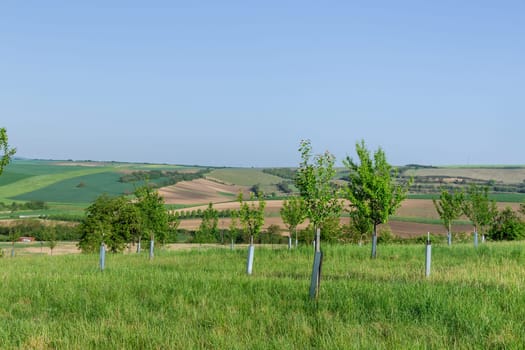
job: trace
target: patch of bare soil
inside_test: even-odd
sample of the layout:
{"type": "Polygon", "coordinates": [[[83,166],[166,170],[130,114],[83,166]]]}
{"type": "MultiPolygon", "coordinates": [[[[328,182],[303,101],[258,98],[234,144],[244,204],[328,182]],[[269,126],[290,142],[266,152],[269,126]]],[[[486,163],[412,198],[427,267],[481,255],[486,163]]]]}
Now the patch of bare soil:
{"type": "Polygon", "coordinates": [[[0,220],[0,226],[4,227],[8,227],[15,226],[15,225],[23,223],[25,221],[37,221],[43,225],[48,226],[54,226],[59,225],[71,227],[78,225],[78,223],[74,222],[67,221],[51,220],[47,220],[39,218],[22,218],[20,219],[4,219],[0,220]]]}
{"type": "MultiPolygon", "coordinates": [[[[404,238],[408,238],[426,235],[428,231],[433,234],[437,234],[446,235],[446,228],[442,225],[432,224],[416,223],[412,222],[390,221],[387,225],[389,226],[393,234],[399,237],[404,238]]],[[[452,229],[453,232],[468,232],[472,231],[472,225],[454,225],[452,229]]]]}
{"type": "Polygon", "coordinates": [[[45,245],[40,246],[42,247],[37,247],[33,245],[29,247],[24,248],[16,247],[17,253],[22,255],[29,254],[38,254],[57,255],[73,254],[77,254],[81,253],[80,249],[77,246],[77,242],[59,242],[55,248],[53,249],[52,254],[50,248],[45,245]]]}
{"type": "Polygon", "coordinates": [[[84,162],[72,161],[70,162],[56,162],[55,165],[64,166],[75,166],[94,167],[103,166],[107,164],[108,163],[100,162],[90,162],[88,161],[84,162]]]}
{"type": "Polygon", "coordinates": [[[170,204],[184,204],[188,205],[195,204],[203,204],[222,202],[235,199],[239,192],[247,193],[247,188],[242,186],[230,185],[219,183],[205,179],[196,179],[198,180],[180,182],[174,185],[165,187],[159,189],[159,194],[165,199],[165,203],[170,204]]]}

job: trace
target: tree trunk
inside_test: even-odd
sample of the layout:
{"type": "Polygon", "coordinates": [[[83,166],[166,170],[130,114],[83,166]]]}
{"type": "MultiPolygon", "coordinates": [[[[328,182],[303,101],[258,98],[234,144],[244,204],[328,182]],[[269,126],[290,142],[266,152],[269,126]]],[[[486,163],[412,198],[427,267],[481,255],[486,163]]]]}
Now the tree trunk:
{"type": "Polygon", "coordinates": [[[316,228],[316,233],[315,246],[315,250],[316,252],[320,252],[320,228],[316,228]]]}
{"type": "Polygon", "coordinates": [[[288,237],[288,249],[291,250],[292,246],[292,238],[290,234],[288,237]]]}
{"type": "Polygon", "coordinates": [[[246,271],[248,275],[251,275],[252,273],[253,267],[254,253],[253,236],[254,235],[250,236],[250,243],[248,251],[247,266],[247,267],[246,271]]]}
{"type": "Polygon", "coordinates": [[[372,247],[371,258],[374,259],[376,258],[377,242],[377,226],[375,223],[374,226],[372,238],[372,247]]]}
{"type": "Polygon", "coordinates": [[[100,268],[102,272],[105,268],[105,256],[106,250],[105,245],[103,242],[100,247],[100,268]]]}
{"type": "Polygon", "coordinates": [[[152,239],[150,240],[149,255],[149,259],[152,260],[154,256],[154,240],[152,239]]]}
{"type": "Polygon", "coordinates": [[[447,238],[447,242],[449,246],[452,244],[451,229],[451,225],[449,222],[448,227],[447,238]]]}

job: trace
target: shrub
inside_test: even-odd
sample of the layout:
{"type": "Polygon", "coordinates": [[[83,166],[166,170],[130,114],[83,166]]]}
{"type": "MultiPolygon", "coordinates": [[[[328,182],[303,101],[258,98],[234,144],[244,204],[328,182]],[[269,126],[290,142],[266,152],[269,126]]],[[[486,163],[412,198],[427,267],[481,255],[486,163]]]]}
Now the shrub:
{"type": "Polygon", "coordinates": [[[493,240],[519,240],[525,238],[525,224],[518,214],[508,207],[498,213],[495,219],[493,224],[488,233],[488,237],[493,240]]]}
{"type": "Polygon", "coordinates": [[[379,229],[378,239],[378,243],[390,243],[396,239],[395,235],[392,232],[389,226],[384,226],[379,229]]]}

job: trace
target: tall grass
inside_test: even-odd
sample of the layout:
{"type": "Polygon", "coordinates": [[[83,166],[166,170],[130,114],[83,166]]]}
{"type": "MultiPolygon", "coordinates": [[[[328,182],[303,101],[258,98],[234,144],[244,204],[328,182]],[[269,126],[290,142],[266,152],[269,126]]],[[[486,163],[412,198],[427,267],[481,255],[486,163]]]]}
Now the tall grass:
{"type": "Polygon", "coordinates": [[[158,251],[153,261],[148,261],[146,255],[109,255],[106,260],[106,271],[99,271],[97,255],[27,256],[0,259],[0,342],[2,348],[32,348],[107,349],[131,348],[172,349],[216,348],[239,349],[335,349],[360,348],[366,349],[419,348],[521,348],[525,342],[525,297],[525,253],[523,244],[487,244],[475,249],[470,245],[434,246],[433,269],[429,278],[424,277],[424,245],[378,246],[378,259],[370,260],[368,247],[348,246],[326,246],[320,297],[318,301],[309,300],[308,291],[313,253],[309,247],[291,251],[284,250],[256,249],[254,274],[247,277],[244,272],[246,255],[244,250],[219,249],[183,251],[158,251]]]}

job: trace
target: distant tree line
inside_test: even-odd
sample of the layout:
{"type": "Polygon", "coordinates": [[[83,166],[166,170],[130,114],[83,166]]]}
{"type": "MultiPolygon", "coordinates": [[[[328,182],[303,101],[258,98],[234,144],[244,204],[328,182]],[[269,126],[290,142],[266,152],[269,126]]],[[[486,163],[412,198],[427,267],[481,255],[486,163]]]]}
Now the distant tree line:
{"type": "Polygon", "coordinates": [[[22,203],[12,202],[11,204],[7,204],[3,202],[0,202],[0,211],[10,211],[12,212],[22,210],[44,210],[49,208],[47,204],[43,201],[30,201],[28,202],[22,203]]]}
{"type": "Polygon", "coordinates": [[[146,181],[151,181],[157,187],[168,186],[173,185],[179,182],[184,181],[191,181],[196,179],[203,178],[205,174],[209,172],[208,168],[194,172],[182,171],[169,171],[159,170],[139,171],[135,171],[129,174],[125,174],[119,178],[119,182],[126,183],[146,181]]]}
{"type": "Polygon", "coordinates": [[[47,229],[51,226],[57,241],[77,241],[80,237],[79,233],[76,227],[72,225],[67,225],[55,223],[51,223],[36,219],[24,219],[17,221],[13,226],[0,226],[0,241],[6,242],[7,241],[11,241],[13,237],[17,238],[23,236],[35,237],[36,241],[47,241],[46,233],[50,230],[47,229]]]}
{"type": "MultiPolygon", "coordinates": [[[[175,214],[179,219],[190,219],[203,218],[206,212],[206,210],[198,209],[194,210],[186,210],[180,211],[175,214]]],[[[220,218],[229,218],[233,215],[234,209],[225,209],[223,210],[217,210],[217,216],[220,218]]]]}
{"type": "Polygon", "coordinates": [[[295,169],[291,168],[266,168],[262,170],[265,173],[283,178],[285,179],[294,180],[296,176],[297,171],[295,169]]]}

